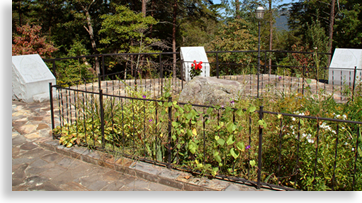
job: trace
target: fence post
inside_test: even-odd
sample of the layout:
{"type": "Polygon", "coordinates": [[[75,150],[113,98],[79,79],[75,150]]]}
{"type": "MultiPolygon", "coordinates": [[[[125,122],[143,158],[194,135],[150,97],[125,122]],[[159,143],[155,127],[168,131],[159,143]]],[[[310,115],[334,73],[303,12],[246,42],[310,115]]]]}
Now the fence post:
{"type": "Polygon", "coordinates": [[[105,80],[105,71],[104,58],[103,54],[101,54],[102,60],[102,68],[103,80],[105,80]]]}
{"type": "MultiPolygon", "coordinates": [[[[258,158],[258,166],[257,183],[257,189],[260,189],[261,174],[262,162],[262,135],[263,129],[259,124],[259,141],[258,158]]],[[[263,118],[263,106],[260,106],[259,115],[259,120],[262,120],[263,118]]]]}
{"type": "Polygon", "coordinates": [[[105,145],[104,132],[104,116],[103,101],[103,94],[102,89],[99,89],[99,94],[100,106],[99,104],[100,111],[100,115],[101,129],[102,143],[102,147],[103,149],[105,145]]]}
{"type": "Polygon", "coordinates": [[[161,60],[162,56],[160,53],[159,58],[160,72],[161,86],[161,97],[163,93],[163,70],[162,61],[161,60]]]}
{"type": "Polygon", "coordinates": [[[50,81],[49,85],[50,99],[51,114],[52,130],[52,136],[53,140],[55,138],[54,133],[53,131],[55,127],[54,120],[54,115],[53,100],[53,93],[52,88],[52,84],[50,81]]]}
{"type": "Polygon", "coordinates": [[[98,88],[100,91],[101,87],[101,74],[98,74],[98,88]]]}
{"type": "Polygon", "coordinates": [[[219,64],[218,57],[218,53],[216,53],[216,75],[218,79],[219,77],[219,64]]]}
{"type": "Polygon", "coordinates": [[[184,70],[183,72],[184,65],[184,61],[185,60],[181,59],[181,71],[180,69],[181,75],[181,91],[183,89],[183,85],[184,75],[183,76],[184,72],[183,74],[184,70]]]}
{"type": "Polygon", "coordinates": [[[171,166],[171,149],[172,133],[171,134],[172,126],[171,122],[172,116],[172,97],[169,97],[168,100],[168,118],[169,116],[168,121],[169,119],[168,126],[168,165],[169,163],[168,168],[172,167],[171,166]]]}
{"type": "Polygon", "coordinates": [[[355,88],[355,84],[356,72],[357,66],[355,66],[354,71],[353,81],[352,96],[352,102],[354,99],[354,94],[355,88]]]}

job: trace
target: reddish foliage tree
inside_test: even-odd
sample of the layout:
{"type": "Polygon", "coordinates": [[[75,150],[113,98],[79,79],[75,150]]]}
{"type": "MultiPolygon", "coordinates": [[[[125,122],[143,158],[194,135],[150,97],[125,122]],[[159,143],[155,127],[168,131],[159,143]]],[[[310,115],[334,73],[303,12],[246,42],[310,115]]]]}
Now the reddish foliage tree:
{"type": "MultiPolygon", "coordinates": [[[[313,60],[313,55],[309,54],[301,53],[292,53],[293,58],[299,62],[301,66],[307,66],[311,64],[313,60]]],[[[292,50],[298,52],[313,52],[307,48],[309,47],[300,46],[297,46],[295,43],[292,47],[292,50]]]]}
{"type": "Polygon", "coordinates": [[[46,42],[46,37],[42,37],[38,36],[40,35],[41,26],[35,25],[31,26],[28,24],[22,26],[17,28],[18,35],[13,37],[12,51],[12,55],[21,55],[34,54],[38,54],[43,58],[46,56],[51,57],[51,53],[58,50],[51,42],[46,42]]]}

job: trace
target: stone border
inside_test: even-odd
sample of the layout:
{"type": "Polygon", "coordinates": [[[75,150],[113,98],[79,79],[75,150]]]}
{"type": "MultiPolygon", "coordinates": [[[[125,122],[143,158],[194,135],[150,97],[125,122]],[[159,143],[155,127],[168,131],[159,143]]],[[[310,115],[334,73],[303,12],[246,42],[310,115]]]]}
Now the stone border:
{"type": "Polygon", "coordinates": [[[216,179],[209,179],[206,177],[195,177],[189,173],[163,167],[139,161],[132,160],[128,158],[120,157],[122,158],[116,158],[106,153],[98,151],[92,151],[86,148],[77,146],[69,148],[59,145],[57,140],[50,140],[37,143],[42,147],[51,151],[84,161],[85,162],[109,168],[114,170],[150,181],[186,191],[277,191],[263,188],[258,190],[254,187],[239,183],[216,179]]]}

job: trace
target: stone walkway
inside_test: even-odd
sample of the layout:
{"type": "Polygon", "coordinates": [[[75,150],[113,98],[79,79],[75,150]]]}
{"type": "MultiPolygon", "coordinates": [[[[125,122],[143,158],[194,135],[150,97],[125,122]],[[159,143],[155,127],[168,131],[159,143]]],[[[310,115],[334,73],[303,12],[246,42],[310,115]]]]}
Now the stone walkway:
{"type": "Polygon", "coordinates": [[[51,123],[49,101],[38,103],[25,103],[14,101],[12,103],[12,191],[66,191],[271,191],[267,188],[256,189],[255,186],[247,185],[242,182],[231,182],[226,180],[214,179],[209,179],[205,177],[196,177],[189,173],[183,172],[152,164],[130,159],[123,157],[116,157],[97,151],[92,151],[83,147],[75,147],[67,148],[58,144],[58,140],[53,140],[51,134],[51,123]]]}
{"type": "Polygon", "coordinates": [[[179,191],[179,189],[152,182],[110,169],[82,161],[41,147],[39,143],[51,140],[51,125],[49,101],[40,103],[32,103],[28,104],[16,101],[13,101],[12,106],[12,191],[98,191],[179,191]]]}

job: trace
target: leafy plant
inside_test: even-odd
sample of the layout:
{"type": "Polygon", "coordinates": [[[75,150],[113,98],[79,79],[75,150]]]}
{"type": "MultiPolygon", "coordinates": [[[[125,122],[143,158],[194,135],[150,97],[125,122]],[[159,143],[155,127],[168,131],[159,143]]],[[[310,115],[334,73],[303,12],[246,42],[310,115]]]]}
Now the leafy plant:
{"type": "Polygon", "coordinates": [[[149,100],[150,92],[135,91],[136,88],[127,87],[127,96],[132,99],[109,97],[105,98],[103,103],[104,121],[104,136],[100,130],[101,122],[99,100],[98,96],[86,97],[86,102],[77,105],[79,110],[77,122],[56,128],[55,133],[61,135],[60,143],[68,147],[84,144],[94,148],[104,146],[109,150],[130,154],[135,157],[144,157],[161,162],[170,162],[176,167],[187,169],[209,176],[227,175],[234,176],[256,181],[259,169],[261,172],[261,181],[306,190],[351,190],[353,181],[355,181],[354,191],[362,189],[361,164],[362,148],[361,125],[308,118],[302,118],[298,116],[307,116],[326,117],[347,120],[362,120],[362,102],[361,97],[357,97],[346,105],[336,103],[331,96],[317,96],[307,92],[304,96],[299,93],[284,94],[280,97],[268,95],[268,99],[242,98],[220,106],[204,107],[182,104],[172,100],[171,83],[168,82],[164,93],[159,100],[149,100]],[[258,169],[259,134],[262,130],[262,167],[258,169]],[[269,111],[278,112],[278,116],[264,112],[261,119],[258,107],[263,105],[269,111]],[[286,116],[281,113],[292,114],[296,116],[286,116]]]}

